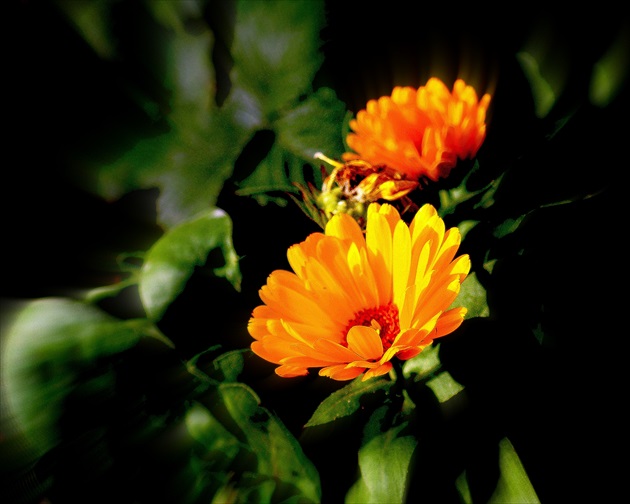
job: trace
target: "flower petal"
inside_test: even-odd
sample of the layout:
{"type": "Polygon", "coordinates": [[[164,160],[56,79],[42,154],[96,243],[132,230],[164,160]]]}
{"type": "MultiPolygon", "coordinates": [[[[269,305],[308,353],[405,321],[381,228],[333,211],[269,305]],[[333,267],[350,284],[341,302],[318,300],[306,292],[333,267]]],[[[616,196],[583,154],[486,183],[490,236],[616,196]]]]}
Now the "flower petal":
{"type": "Polygon", "coordinates": [[[383,347],[381,339],[377,332],[372,327],[360,326],[353,326],[348,332],[347,338],[348,348],[354,352],[364,360],[375,360],[380,359],[383,353],[383,347]]]}

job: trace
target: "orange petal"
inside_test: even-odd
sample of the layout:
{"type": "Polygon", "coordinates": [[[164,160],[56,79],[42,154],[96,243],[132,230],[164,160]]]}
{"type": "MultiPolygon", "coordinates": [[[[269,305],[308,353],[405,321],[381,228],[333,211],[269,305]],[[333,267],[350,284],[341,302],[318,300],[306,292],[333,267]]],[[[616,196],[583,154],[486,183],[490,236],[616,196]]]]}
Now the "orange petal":
{"type": "Polygon", "coordinates": [[[342,381],[354,379],[362,373],[364,369],[358,368],[347,368],[343,365],[339,365],[335,366],[331,366],[323,368],[319,372],[319,376],[326,376],[333,379],[342,381]]]}
{"type": "Polygon", "coordinates": [[[360,326],[353,326],[348,332],[347,336],[348,348],[354,352],[364,360],[375,360],[380,359],[383,353],[383,348],[381,339],[377,332],[372,327],[360,326]]]}

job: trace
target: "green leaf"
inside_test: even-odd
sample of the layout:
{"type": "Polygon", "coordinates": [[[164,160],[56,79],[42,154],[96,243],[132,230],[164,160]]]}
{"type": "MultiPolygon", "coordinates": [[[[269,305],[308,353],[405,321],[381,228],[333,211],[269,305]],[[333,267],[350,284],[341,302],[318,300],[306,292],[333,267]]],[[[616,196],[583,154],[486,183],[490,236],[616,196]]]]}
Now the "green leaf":
{"type": "MultiPolygon", "coordinates": [[[[208,116],[215,111],[212,92],[215,80],[215,73],[209,56],[212,50],[213,41],[211,33],[205,24],[198,23],[203,29],[198,28],[193,35],[184,30],[177,30],[177,36],[172,36],[170,42],[166,47],[165,60],[170,63],[165,67],[164,84],[171,92],[169,105],[171,110],[169,116],[181,131],[193,130],[197,128],[203,128],[208,116]]],[[[169,2],[156,2],[160,4],[169,2]]]]}
{"type": "Polygon", "coordinates": [[[300,95],[311,92],[311,83],[323,59],[319,49],[321,45],[319,34],[325,23],[324,3],[318,0],[294,0],[289,2],[281,0],[255,1],[241,0],[237,2],[236,21],[232,54],[234,65],[231,77],[234,88],[241,88],[257,102],[263,116],[268,120],[281,109],[290,106],[300,95]]]}
{"type": "Polygon", "coordinates": [[[216,358],[213,363],[214,368],[221,374],[222,381],[229,382],[235,382],[243,371],[245,364],[244,359],[244,355],[250,355],[252,350],[246,349],[240,349],[227,352],[216,358]]]}
{"type": "Polygon", "coordinates": [[[116,46],[112,32],[110,12],[115,0],[96,1],[88,0],[57,0],[55,3],[60,10],[70,21],[82,37],[101,58],[108,59],[113,59],[116,55],[116,46]]]}
{"type": "Polygon", "coordinates": [[[63,411],[64,398],[73,390],[80,372],[92,365],[99,359],[118,353],[133,346],[143,334],[151,329],[145,320],[117,320],[94,306],[63,298],[43,298],[22,304],[11,313],[2,352],[2,381],[5,390],[8,410],[15,418],[25,434],[42,453],[53,447],[58,442],[57,423],[63,411]]]}
{"type": "Polygon", "coordinates": [[[529,82],[533,96],[536,116],[539,118],[545,117],[549,112],[553,106],[556,100],[556,95],[552,87],[541,71],[538,61],[534,55],[526,51],[522,51],[515,54],[529,82]]]}
{"type": "Polygon", "coordinates": [[[489,504],[497,504],[511,502],[522,504],[539,504],[540,501],[514,448],[508,438],[503,438],[499,444],[500,449],[499,460],[501,475],[496,489],[489,501],[489,504]]]}
{"type": "Polygon", "coordinates": [[[185,423],[189,433],[197,442],[201,443],[206,451],[213,453],[213,466],[225,469],[229,469],[229,464],[237,455],[241,448],[241,444],[237,438],[233,435],[201,404],[195,403],[187,412],[185,418],[185,423]]]}
{"type": "Polygon", "coordinates": [[[304,180],[303,171],[304,167],[304,163],[301,159],[297,158],[286,151],[277,143],[274,143],[265,159],[260,163],[252,174],[243,181],[238,184],[239,188],[236,193],[241,196],[252,196],[261,195],[260,202],[265,203],[274,197],[270,195],[265,196],[265,194],[276,191],[283,192],[293,192],[297,190],[291,183],[291,175],[298,180],[304,180]]]}
{"type": "MultiPolygon", "coordinates": [[[[344,149],[341,133],[342,124],[346,114],[345,104],[337,99],[335,92],[329,88],[320,88],[295,107],[279,118],[273,125],[277,135],[277,141],[284,149],[303,159],[319,166],[320,162],[314,162],[314,156],[316,152],[323,152],[331,157],[340,156],[344,149]]],[[[321,179],[317,184],[321,183],[321,179]]]]}
{"type": "Polygon", "coordinates": [[[113,162],[92,167],[98,173],[94,191],[108,200],[114,200],[126,193],[139,188],[159,188],[158,209],[158,222],[166,228],[173,227],[215,204],[226,180],[232,175],[234,163],[246,141],[248,133],[235,124],[226,113],[219,113],[206,117],[204,128],[194,126],[199,120],[194,107],[185,107],[178,111],[177,123],[187,125],[183,128],[174,123],[168,132],[155,136],[139,139],[132,148],[124,152],[113,162]]]}
{"type": "Polygon", "coordinates": [[[417,375],[416,379],[421,379],[427,377],[429,377],[441,368],[441,364],[439,356],[439,343],[434,342],[433,344],[427,347],[418,355],[404,362],[403,367],[403,372],[405,377],[409,377],[413,374],[417,375]]]}
{"type": "Polygon", "coordinates": [[[161,101],[153,106],[159,112],[151,114],[151,121],[142,127],[138,126],[103,148],[104,155],[87,154],[85,163],[94,175],[90,189],[108,200],[114,200],[133,190],[157,188],[161,191],[158,200],[158,223],[168,228],[188,219],[209,206],[215,205],[224,183],[233,174],[234,164],[251,133],[251,129],[243,126],[238,109],[219,110],[212,99],[216,76],[211,62],[212,34],[192,3],[187,7],[182,4],[172,8],[155,6],[149,1],[148,6],[156,17],[168,25],[166,29],[159,26],[147,35],[152,37],[155,55],[150,61],[144,63],[164,89],[154,91],[161,101]],[[177,28],[191,18],[196,22],[197,29],[193,31],[177,28]]]}
{"type": "Polygon", "coordinates": [[[165,26],[170,28],[180,34],[185,33],[185,25],[186,17],[192,14],[199,18],[202,14],[203,0],[196,0],[180,2],[156,2],[152,0],[145,0],[144,4],[149,11],[158,22],[165,26]]]}
{"type": "Polygon", "coordinates": [[[449,372],[443,371],[438,374],[434,377],[427,381],[427,385],[434,393],[440,403],[444,403],[462,391],[465,388],[453,378],[449,372]]]}
{"type": "Polygon", "coordinates": [[[305,455],[299,443],[281,421],[260,405],[259,399],[251,389],[242,383],[220,384],[219,389],[223,403],[242,434],[242,440],[256,456],[258,461],[257,470],[259,474],[274,478],[280,486],[280,491],[295,494],[295,489],[299,490],[299,494],[309,502],[321,502],[321,492],[319,476],[315,467],[305,455]]]}
{"type": "Polygon", "coordinates": [[[589,98],[591,102],[600,107],[607,107],[621,91],[627,82],[630,75],[630,36],[627,30],[620,29],[620,32],[601,59],[596,62],[593,69],[589,92],[589,98]]]}
{"type": "Polygon", "coordinates": [[[466,307],[468,310],[465,316],[466,319],[477,317],[489,317],[489,308],[487,302],[486,290],[478,280],[475,272],[471,272],[461,285],[460,292],[452,306],[459,306],[466,307]]]}
{"type": "Polygon", "coordinates": [[[365,428],[363,444],[359,450],[359,466],[361,474],[360,479],[351,487],[346,496],[345,503],[404,503],[407,490],[407,481],[413,454],[418,441],[412,435],[401,435],[407,424],[406,421],[382,431],[383,424],[387,425],[385,418],[388,413],[388,406],[383,406],[374,412],[365,428]]]}
{"type": "Polygon", "coordinates": [[[525,214],[520,216],[515,219],[507,218],[497,226],[495,228],[493,231],[493,235],[498,238],[502,238],[516,231],[520,226],[525,218],[529,214],[525,214]]]}
{"type": "Polygon", "coordinates": [[[337,419],[351,415],[361,407],[361,399],[368,394],[373,394],[380,391],[387,392],[392,386],[392,381],[380,379],[375,379],[363,381],[359,377],[340,389],[334,392],[321,403],[316,410],[305,426],[311,427],[331,422],[337,419]]]}
{"type": "Polygon", "coordinates": [[[224,277],[239,291],[241,277],[238,261],[238,257],[232,243],[232,221],[223,210],[215,208],[206,211],[166,232],[149,250],[141,270],[139,288],[142,301],[149,318],[159,321],[170,304],[183,290],[195,267],[204,265],[211,250],[220,248],[225,262],[225,266],[214,270],[215,276],[224,277]]]}
{"type": "Polygon", "coordinates": [[[273,123],[272,128],[276,135],[276,140],[267,156],[246,179],[238,183],[239,187],[237,195],[256,195],[264,203],[264,194],[271,192],[297,192],[295,184],[306,186],[309,180],[316,186],[321,187],[322,179],[319,163],[314,161],[314,154],[319,151],[338,154],[343,148],[339,131],[345,112],[344,106],[330,89],[322,88],[273,123]]]}

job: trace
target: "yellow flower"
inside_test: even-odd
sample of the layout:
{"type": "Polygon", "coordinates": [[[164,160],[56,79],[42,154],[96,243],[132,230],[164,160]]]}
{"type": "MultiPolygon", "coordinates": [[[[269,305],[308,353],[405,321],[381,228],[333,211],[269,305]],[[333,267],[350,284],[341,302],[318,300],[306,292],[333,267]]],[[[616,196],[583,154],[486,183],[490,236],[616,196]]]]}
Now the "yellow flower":
{"type": "Polygon", "coordinates": [[[368,208],[365,234],[350,215],[342,213],[333,216],[326,225],[324,232],[311,233],[304,241],[289,248],[287,256],[293,272],[275,269],[259,292],[263,304],[254,308],[247,330],[255,340],[251,345],[253,352],[267,361],[277,364],[276,373],[284,378],[306,375],[309,368],[321,368],[318,374],[338,380],[350,380],[364,373],[363,380],[387,373],[392,369],[391,359],[406,360],[418,354],[435,339],[450,333],[460,326],[467,310],[463,307],[450,308],[471,267],[468,255],[455,256],[462,239],[457,227],[446,230],[444,222],[430,204],[422,205],[408,226],[394,206],[388,203],[371,203],[368,208]]]}
{"type": "Polygon", "coordinates": [[[486,113],[490,103],[490,94],[484,94],[480,101],[474,89],[460,79],[456,80],[451,93],[442,81],[433,76],[426,85],[418,88],[396,86],[391,95],[368,101],[366,108],[358,112],[355,119],[351,120],[349,125],[352,131],[346,138],[347,144],[354,152],[345,152],[342,158],[346,161],[361,159],[374,165],[383,164],[405,175],[408,180],[427,178],[434,181],[448,176],[458,159],[471,159],[476,155],[486,136],[486,113]]]}

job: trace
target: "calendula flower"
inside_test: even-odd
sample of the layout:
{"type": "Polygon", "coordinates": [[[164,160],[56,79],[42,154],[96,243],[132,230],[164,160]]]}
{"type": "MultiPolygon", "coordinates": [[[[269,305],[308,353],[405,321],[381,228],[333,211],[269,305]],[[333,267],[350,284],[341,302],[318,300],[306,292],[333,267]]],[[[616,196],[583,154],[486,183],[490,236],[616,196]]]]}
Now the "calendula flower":
{"type": "Polygon", "coordinates": [[[342,158],[346,161],[361,159],[375,165],[383,164],[403,174],[409,179],[428,179],[435,181],[448,176],[458,160],[471,159],[476,155],[486,136],[486,115],[491,97],[486,93],[479,101],[476,91],[461,79],[456,80],[451,92],[440,79],[433,77],[425,85],[418,88],[396,86],[391,95],[368,101],[366,108],[358,112],[355,119],[351,120],[349,125],[352,131],[346,138],[347,144],[354,152],[345,152],[342,158]]]}
{"type": "Polygon", "coordinates": [[[323,232],[312,233],[302,242],[290,247],[286,256],[293,271],[274,270],[259,292],[263,304],[254,308],[247,330],[255,340],[251,345],[253,352],[264,359],[278,365],[274,371],[281,377],[294,377],[308,374],[308,368],[321,368],[318,374],[338,380],[350,380],[364,373],[363,380],[385,374],[392,369],[392,359],[406,360],[417,355],[435,339],[450,333],[460,326],[467,310],[463,307],[451,307],[471,267],[468,255],[455,256],[462,238],[457,227],[446,230],[444,222],[430,204],[422,205],[408,225],[390,203],[371,203],[368,208],[365,233],[350,215],[343,213],[332,216],[323,232]]]}

